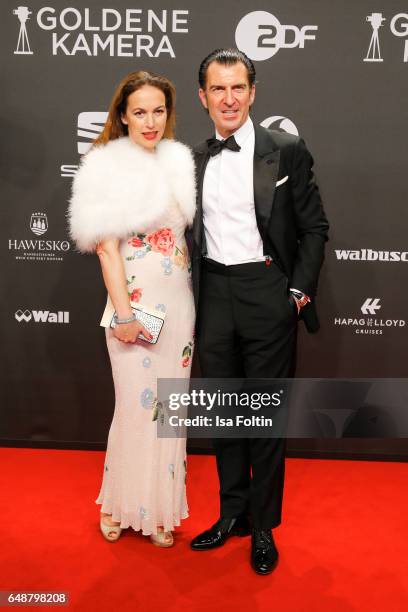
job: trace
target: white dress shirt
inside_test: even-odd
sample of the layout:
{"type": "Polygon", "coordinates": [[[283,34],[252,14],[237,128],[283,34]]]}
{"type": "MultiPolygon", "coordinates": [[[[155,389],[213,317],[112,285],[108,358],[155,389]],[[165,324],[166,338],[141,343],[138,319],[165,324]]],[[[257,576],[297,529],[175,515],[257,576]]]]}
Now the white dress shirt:
{"type": "MultiPolygon", "coordinates": [[[[255,135],[252,120],[248,117],[246,121],[234,134],[235,139],[241,149],[238,153],[225,148],[218,154],[210,158],[206,168],[203,185],[203,219],[207,249],[207,257],[222,264],[229,265],[265,260],[263,253],[263,243],[257,227],[255,212],[253,181],[253,161],[255,141],[255,135]]],[[[216,131],[216,139],[224,139],[216,131]]]]}

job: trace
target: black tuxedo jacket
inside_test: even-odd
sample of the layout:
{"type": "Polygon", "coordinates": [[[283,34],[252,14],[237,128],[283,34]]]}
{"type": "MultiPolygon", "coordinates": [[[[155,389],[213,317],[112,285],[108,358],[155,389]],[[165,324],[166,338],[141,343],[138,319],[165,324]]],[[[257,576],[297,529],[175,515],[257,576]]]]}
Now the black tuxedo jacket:
{"type": "MultiPolygon", "coordinates": [[[[288,279],[288,286],[302,291],[312,298],[311,302],[301,310],[301,317],[305,322],[308,331],[315,332],[319,327],[314,300],[316,293],[319,273],[324,257],[324,248],[329,226],[322,207],[320,195],[312,173],[313,160],[303,140],[287,133],[269,130],[254,124],[255,134],[255,144],[253,165],[254,196],[257,225],[262,238],[264,255],[270,255],[288,279]]],[[[206,141],[194,148],[197,176],[197,209],[192,231],[192,267],[194,295],[197,309],[200,286],[201,259],[206,253],[205,235],[203,225],[202,195],[204,174],[209,157],[206,141]]]]}

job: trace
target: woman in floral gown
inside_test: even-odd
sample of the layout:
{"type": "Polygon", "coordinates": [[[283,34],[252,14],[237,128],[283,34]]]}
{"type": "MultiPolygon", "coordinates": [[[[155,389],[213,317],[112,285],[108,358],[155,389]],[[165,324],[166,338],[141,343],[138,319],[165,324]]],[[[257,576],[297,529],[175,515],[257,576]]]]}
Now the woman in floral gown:
{"type": "Polygon", "coordinates": [[[74,181],[69,213],[71,234],[81,252],[97,251],[106,287],[117,316],[117,327],[105,329],[115,389],[115,410],[109,434],[101,488],[96,503],[101,505],[101,532],[108,541],[118,540],[122,529],[130,527],[149,536],[154,544],[167,547],[173,544],[172,532],[188,514],[185,485],[186,469],[186,439],[157,438],[155,401],[157,393],[157,378],[187,378],[190,372],[193,347],[194,305],[190,281],[189,260],[184,235],[186,226],[192,223],[195,210],[194,164],[190,150],[184,145],[173,140],[174,118],[174,88],[166,78],[140,71],[125,77],[114,94],[105,128],[89,153],[85,155],[74,181]],[[149,333],[133,316],[130,301],[165,313],[164,325],[157,344],[149,344],[149,333]],[[138,339],[141,333],[147,340],[138,339]]]}

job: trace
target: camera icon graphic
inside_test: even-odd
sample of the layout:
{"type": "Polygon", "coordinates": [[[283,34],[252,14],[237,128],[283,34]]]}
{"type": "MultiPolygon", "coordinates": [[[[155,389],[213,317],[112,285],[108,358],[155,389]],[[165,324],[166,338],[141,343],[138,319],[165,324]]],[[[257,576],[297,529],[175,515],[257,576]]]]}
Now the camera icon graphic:
{"type": "Polygon", "coordinates": [[[20,23],[20,27],[18,40],[16,49],[13,54],[21,54],[25,55],[29,54],[33,54],[30,47],[26,27],[26,23],[32,13],[28,7],[20,6],[18,8],[13,10],[13,14],[17,16],[20,23]]]}
{"type": "Polygon", "coordinates": [[[383,24],[386,19],[382,15],[382,13],[373,13],[366,17],[366,21],[370,23],[373,30],[368,50],[367,55],[364,59],[365,62],[382,62],[379,41],[379,29],[383,24]]]}

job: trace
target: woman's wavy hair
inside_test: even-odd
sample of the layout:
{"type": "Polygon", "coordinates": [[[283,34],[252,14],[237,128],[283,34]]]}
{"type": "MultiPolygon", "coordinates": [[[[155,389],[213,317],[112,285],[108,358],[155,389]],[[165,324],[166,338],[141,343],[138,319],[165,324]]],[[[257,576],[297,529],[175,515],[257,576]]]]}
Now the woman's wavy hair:
{"type": "Polygon", "coordinates": [[[127,103],[128,97],[135,91],[146,85],[155,87],[164,93],[167,113],[167,119],[163,138],[174,139],[175,123],[175,88],[172,82],[165,77],[146,71],[137,71],[126,75],[119,84],[116,89],[110,105],[108,117],[102,132],[92,145],[106,144],[110,141],[128,135],[128,126],[122,123],[121,116],[126,113],[127,103]]]}

